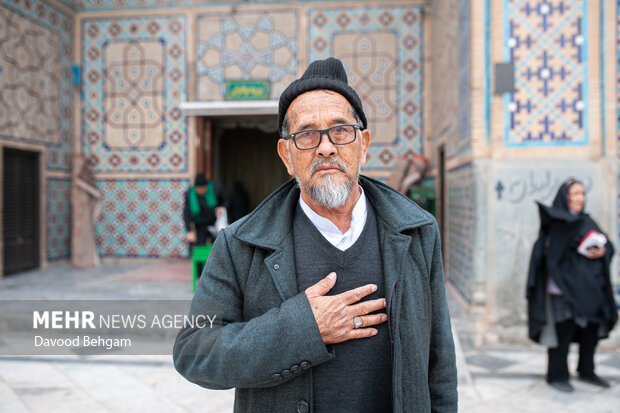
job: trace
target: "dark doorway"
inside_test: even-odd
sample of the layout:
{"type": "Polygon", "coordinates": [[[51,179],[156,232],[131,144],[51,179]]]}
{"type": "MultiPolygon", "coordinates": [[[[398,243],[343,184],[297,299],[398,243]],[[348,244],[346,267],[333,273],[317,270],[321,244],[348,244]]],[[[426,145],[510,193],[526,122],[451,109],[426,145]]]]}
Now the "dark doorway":
{"type": "Polygon", "coordinates": [[[438,186],[438,207],[439,211],[438,222],[440,233],[442,252],[445,262],[445,244],[448,242],[445,238],[446,214],[447,206],[445,202],[445,181],[446,177],[445,164],[445,145],[441,145],[439,148],[438,159],[438,175],[439,179],[438,186]]]}
{"type": "Polygon", "coordinates": [[[254,124],[258,126],[269,125],[277,125],[277,121],[270,119],[263,124],[250,121],[223,122],[215,124],[215,158],[214,162],[215,178],[225,186],[228,192],[232,196],[234,192],[235,183],[240,182],[248,196],[249,205],[248,212],[252,211],[264,199],[279,186],[290,178],[284,166],[277,153],[277,130],[264,127],[247,127],[243,124],[254,124]]]}
{"type": "Polygon", "coordinates": [[[39,153],[3,148],[3,210],[2,214],[3,226],[3,250],[4,276],[39,267],[39,153]]]}

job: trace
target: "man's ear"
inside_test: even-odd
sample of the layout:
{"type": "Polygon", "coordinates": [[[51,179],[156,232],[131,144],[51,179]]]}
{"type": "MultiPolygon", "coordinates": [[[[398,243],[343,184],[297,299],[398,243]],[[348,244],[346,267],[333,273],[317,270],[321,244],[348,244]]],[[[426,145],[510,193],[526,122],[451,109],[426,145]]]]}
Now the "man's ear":
{"type": "Polygon", "coordinates": [[[371,139],[371,135],[369,130],[367,129],[361,131],[362,152],[361,161],[361,165],[365,165],[367,158],[367,154],[369,147],[371,139]]]}
{"type": "Polygon", "coordinates": [[[278,153],[288,172],[290,176],[294,176],[293,168],[290,162],[290,158],[288,140],[283,139],[279,139],[277,143],[277,149],[278,153]]]}

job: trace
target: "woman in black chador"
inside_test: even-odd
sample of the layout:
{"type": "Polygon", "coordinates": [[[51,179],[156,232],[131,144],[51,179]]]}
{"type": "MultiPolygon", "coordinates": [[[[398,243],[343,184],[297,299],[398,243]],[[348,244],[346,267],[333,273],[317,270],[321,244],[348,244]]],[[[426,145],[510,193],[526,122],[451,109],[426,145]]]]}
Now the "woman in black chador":
{"type": "Polygon", "coordinates": [[[527,290],[529,325],[529,338],[548,347],[548,359],[547,382],[556,389],[570,393],[574,390],[569,381],[567,358],[570,342],[575,341],[579,343],[579,362],[577,371],[581,380],[605,388],[610,387],[607,382],[595,374],[594,355],[598,340],[607,337],[618,318],[610,281],[610,262],[615,249],[591,217],[584,212],[585,200],[584,184],[574,179],[569,179],[560,188],[550,208],[538,203],[541,223],[539,237],[534,245],[531,258],[527,290]]]}

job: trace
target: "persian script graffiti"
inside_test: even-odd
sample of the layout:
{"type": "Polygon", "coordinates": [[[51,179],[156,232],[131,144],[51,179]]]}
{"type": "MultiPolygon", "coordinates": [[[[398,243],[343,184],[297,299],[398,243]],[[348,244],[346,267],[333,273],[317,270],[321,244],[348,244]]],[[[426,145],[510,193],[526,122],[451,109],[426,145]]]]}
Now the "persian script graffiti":
{"type": "MultiPolygon", "coordinates": [[[[526,175],[512,177],[504,181],[499,179],[494,188],[497,194],[497,201],[506,201],[512,204],[518,204],[522,202],[526,199],[533,199],[543,202],[550,201],[566,178],[568,176],[560,175],[554,175],[551,170],[529,170],[526,175]]],[[[593,180],[591,176],[576,176],[583,182],[587,193],[592,188],[593,180]]]]}

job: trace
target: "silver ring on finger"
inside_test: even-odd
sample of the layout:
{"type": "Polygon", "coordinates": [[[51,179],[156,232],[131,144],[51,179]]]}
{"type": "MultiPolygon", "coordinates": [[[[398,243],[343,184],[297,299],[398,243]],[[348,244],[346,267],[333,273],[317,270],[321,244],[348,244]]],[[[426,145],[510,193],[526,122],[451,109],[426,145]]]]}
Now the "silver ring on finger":
{"type": "Polygon", "coordinates": [[[357,316],[353,318],[353,322],[355,330],[356,329],[361,328],[363,324],[363,321],[361,317],[359,316],[357,316]]]}

